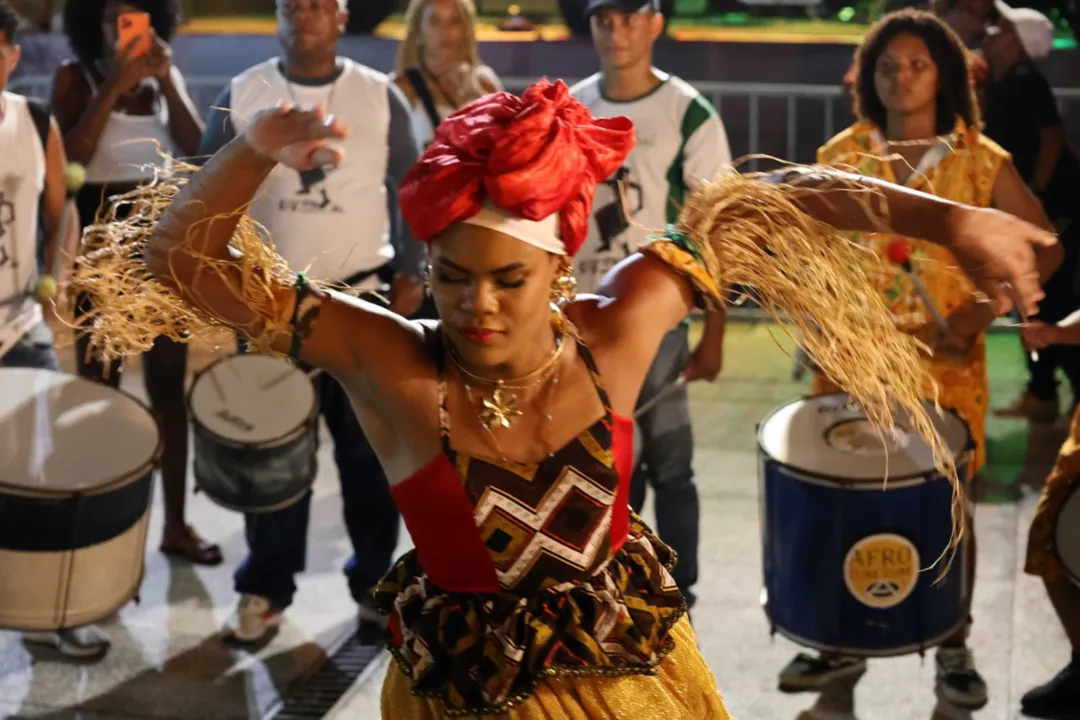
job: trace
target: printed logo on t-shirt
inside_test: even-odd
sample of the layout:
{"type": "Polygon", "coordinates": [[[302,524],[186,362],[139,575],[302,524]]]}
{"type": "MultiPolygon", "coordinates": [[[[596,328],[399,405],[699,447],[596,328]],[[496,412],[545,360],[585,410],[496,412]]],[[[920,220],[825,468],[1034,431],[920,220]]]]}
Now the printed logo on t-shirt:
{"type": "Polygon", "coordinates": [[[14,269],[18,267],[17,263],[8,250],[8,244],[14,234],[9,230],[14,227],[15,219],[15,211],[14,204],[8,200],[6,194],[0,190],[0,268],[5,267],[11,264],[14,269]]]}
{"type": "Polygon", "coordinates": [[[299,188],[293,197],[279,199],[278,209],[283,212],[300,213],[340,213],[344,212],[343,208],[331,199],[326,186],[327,174],[326,170],[322,168],[316,168],[306,171],[298,172],[299,188]]]}
{"type": "Polygon", "coordinates": [[[600,236],[599,245],[596,250],[599,254],[611,252],[613,241],[630,227],[630,222],[633,217],[642,211],[645,202],[642,186],[632,178],[632,170],[624,165],[610,178],[600,185],[609,189],[614,201],[594,209],[594,218],[600,236]]]}

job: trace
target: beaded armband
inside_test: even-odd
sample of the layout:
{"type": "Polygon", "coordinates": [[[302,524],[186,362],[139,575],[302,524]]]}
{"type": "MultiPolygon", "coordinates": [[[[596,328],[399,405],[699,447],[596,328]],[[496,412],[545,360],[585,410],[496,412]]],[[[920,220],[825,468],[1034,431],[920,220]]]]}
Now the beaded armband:
{"type": "Polygon", "coordinates": [[[719,266],[712,249],[694,240],[688,235],[670,226],[664,234],[650,237],[650,241],[639,250],[644,254],[649,255],[663,262],[679,273],[687,276],[693,285],[698,306],[706,310],[716,309],[724,305],[719,283],[719,266]]]}
{"type": "Polygon", "coordinates": [[[298,358],[304,342],[310,334],[314,323],[318,316],[321,300],[319,294],[312,292],[312,286],[305,273],[298,272],[295,279],[296,300],[291,320],[292,333],[289,350],[289,356],[294,359],[298,358]]]}

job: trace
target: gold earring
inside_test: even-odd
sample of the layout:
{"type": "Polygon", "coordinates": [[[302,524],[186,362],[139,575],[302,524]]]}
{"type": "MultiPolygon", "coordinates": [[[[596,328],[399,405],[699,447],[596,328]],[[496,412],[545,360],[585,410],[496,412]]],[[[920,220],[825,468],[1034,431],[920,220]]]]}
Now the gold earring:
{"type": "Polygon", "coordinates": [[[430,297],[432,296],[431,279],[432,270],[430,264],[425,272],[424,279],[424,288],[426,296],[430,297]]]}
{"type": "Polygon", "coordinates": [[[568,266],[564,266],[560,275],[552,284],[551,293],[551,302],[559,308],[570,302],[575,298],[577,285],[576,280],[573,276],[572,269],[568,266]]]}
{"type": "Polygon", "coordinates": [[[572,267],[568,264],[564,264],[559,275],[552,284],[550,302],[552,313],[552,327],[558,335],[569,333],[572,328],[563,311],[563,307],[574,299],[576,295],[576,282],[572,273],[572,267]]]}

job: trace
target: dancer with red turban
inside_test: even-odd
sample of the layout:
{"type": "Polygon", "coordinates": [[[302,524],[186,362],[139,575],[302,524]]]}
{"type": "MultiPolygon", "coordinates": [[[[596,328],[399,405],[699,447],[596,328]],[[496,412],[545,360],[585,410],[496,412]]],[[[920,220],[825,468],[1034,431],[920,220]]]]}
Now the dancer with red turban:
{"type": "MultiPolygon", "coordinates": [[[[1004,214],[960,206],[886,184],[826,170],[793,169],[770,180],[724,179],[690,197],[681,223],[614,269],[603,297],[571,298],[570,259],[584,241],[594,187],[621,166],[635,139],[626,118],[596,119],[559,84],[544,81],[518,96],[502,93],[481,98],[447,119],[401,189],[401,210],[418,238],[431,242],[430,288],[442,319],[438,325],[414,322],[322,286],[282,266],[241,211],[279,161],[301,170],[342,160],[332,141],[348,131],[321,111],[286,107],[265,111],[200,171],[135,200],[141,220],[97,228],[104,245],[80,267],[77,282],[101,312],[92,329],[102,354],[141,347],[160,331],[187,338],[224,324],[245,333],[261,350],[290,355],[334,374],[349,393],[415,543],[375,591],[377,604],[390,616],[390,647],[396,659],[383,688],[384,716],[409,719],[502,714],[515,718],[728,718],[714,680],[697,648],[682,598],[668,570],[673,555],[628,508],[634,403],[662,337],[700,302],[714,308],[737,267],[784,267],[790,275],[820,270],[836,243],[823,222],[861,231],[878,225],[865,200],[871,191],[889,203],[891,228],[947,244],[1004,312],[1007,281],[1030,312],[1039,298],[1032,246],[1053,245],[1053,237],[1004,214]],[[812,251],[793,258],[796,236],[812,251]]],[[[762,302],[818,297],[823,332],[843,333],[850,322],[879,336],[834,357],[823,351],[817,362],[840,373],[857,361],[869,368],[861,399],[882,424],[889,416],[875,401],[900,390],[915,399],[917,358],[882,307],[846,306],[867,297],[845,266],[825,290],[802,276],[782,293],[761,282],[762,302]]]]}

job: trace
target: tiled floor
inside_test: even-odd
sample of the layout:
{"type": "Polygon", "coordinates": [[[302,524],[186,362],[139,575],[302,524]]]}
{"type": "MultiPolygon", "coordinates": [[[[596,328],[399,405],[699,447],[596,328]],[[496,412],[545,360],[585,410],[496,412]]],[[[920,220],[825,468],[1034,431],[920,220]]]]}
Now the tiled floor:
{"type": "MultiPolygon", "coordinates": [[[[351,629],[354,610],[339,569],[350,549],[341,524],[336,482],[326,445],[316,492],[308,568],[283,630],[269,645],[255,653],[227,649],[214,635],[233,608],[231,570],[244,551],[241,519],[196,495],[191,501],[191,518],[202,534],[223,544],[227,564],[211,570],[172,564],[155,551],[161,512],[154,511],[141,604],[127,606],[109,626],[115,646],[112,654],[98,666],[75,667],[31,656],[14,633],[0,633],[0,716],[62,718],[260,718],[351,629]]],[[[724,377],[714,385],[694,387],[692,394],[703,517],[702,576],[694,621],[701,645],[732,713],[742,720],[823,720],[841,715],[808,712],[815,698],[776,693],[776,674],[798,648],[781,638],[771,638],[759,602],[761,569],[755,425],[768,410],[805,392],[806,384],[790,380],[790,362],[768,336],[769,325],[731,327],[724,377]]],[[[1038,484],[1061,439],[1061,428],[1029,432],[1026,423],[991,419],[991,484],[978,508],[979,560],[972,645],[991,690],[991,704],[973,716],[978,719],[1013,720],[1021,692],[1050,676],[1066,658],[1067,645],[1038,582],[1021,574],[1022,554],[1038,484]]],[[[854,692],[858,720],[895,720],[966,717],[951,708],[937,706],[933,693],[933,658],[929,653],[923,662],[916,656],[874,662],[854,692]]],[[[1010,401],[1024,379],[1018,348],[1012,336],[992,337],[992,375],[998,405],[1010,401]]],[[[378,719],[378,684],[387,666],[385,657],[365,674],[330,717],[378,719]]],[[[134,375],[126,381],[137,393],[141,384],[134,375]]]]}

